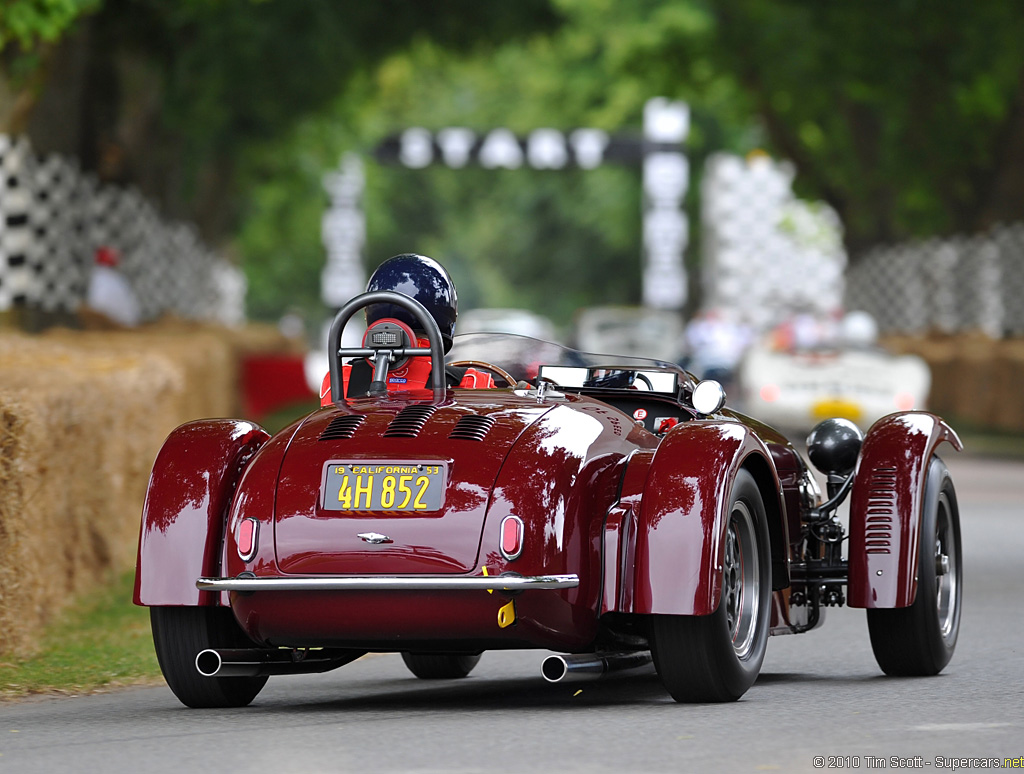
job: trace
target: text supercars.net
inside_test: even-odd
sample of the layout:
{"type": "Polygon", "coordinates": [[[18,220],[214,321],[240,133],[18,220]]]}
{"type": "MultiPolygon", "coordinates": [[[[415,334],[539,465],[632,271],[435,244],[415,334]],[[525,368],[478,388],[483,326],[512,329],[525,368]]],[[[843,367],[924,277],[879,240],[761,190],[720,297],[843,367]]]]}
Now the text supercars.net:
{"type": "Polygon", "coordinates": [[[937,756],[931,759],[926,759],[922,756],[874,756],[870,755],[856,756],[815,756],[812,760],[813,766],[818,769],[855,769],[862,768],[874,770],[883,769],[930,769],[948,771],[986,769],[1024,769],[1024,756],[999,758],[1000,757],[969,757],[937,756]]]}

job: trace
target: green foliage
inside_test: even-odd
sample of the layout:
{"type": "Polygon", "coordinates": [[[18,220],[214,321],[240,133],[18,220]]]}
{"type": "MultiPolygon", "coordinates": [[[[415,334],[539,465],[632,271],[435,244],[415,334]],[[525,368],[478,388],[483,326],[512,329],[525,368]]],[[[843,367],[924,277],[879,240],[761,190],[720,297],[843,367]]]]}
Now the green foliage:
{"type": "MultiPolygon", "coordinates": [[[[554,33],[506,45],[488,59],[454,59],[421,46],[384,63],[373,100],[365,106],[379,127],[466,125],[474,128],[594,125],[614,130],[638,130],[642,103],[656,94],[682,99],[692,105],[693,129],[687,143],[694,183],[689,204],[692,225],[698,226],[696,194],[703,157],[717,149],[744,153],[759,147],[796,162],[798,192],[810,198],[823,198],[840,212],[854,256],[865,245],[880,241],[984,228],[994,220],[1024,218],[1024,171],[1024,16],[1011,2],[984,0],[974,3],[930,2],[809,3],[799,0],[559,0],[565,23],[554,33]]],[[[600,249],[567,270],[572,279],[594,277],[602,295],[612,294],[620,285],[603,273],[613,261],[593,261],[600,249]]],[[[518,210],[521,229],[544,233],[544,215],[573,206],[561,200],[556,205],[518,210]]],[[[615,216],[600,221],[599,230],[622,229],[625,221],[615,216]]],[[[474,211],[472,204],[457,209],[465,228],[474,211]]],[[[521,233],[502,240],[502,245],[522,244],[521,233]]],[[[509,284],[530,280],[504,270],[509,284]]],[[[579,232],[578,223],[570,218],[561,223],[579,232]]],[[[574,262],[573,251],[552,253],[574,262]]],[[[538,187],[537,204],[549,194],[538,187]]],[[[633,256],[622,267],[637,265],[633,256]]]]}
{"type": "MultiPolygon", "coordinates": [[[[128,123],[154,127],[133,159],[148,190],[164,198],[175,216],[199,220],[208,239],[229,236],[249,275],[252,313],[272,318],[289,306],[319,308],[320,218],[327,201],[319,179],[348,150],[368,154],[383,137],[410,126],[465,126],[475,130],[595,127],[639,132],[643,103],[653,95],[682,99],[691,105],[690,244],[697,245],[699,173],[708,152],[763,149],[796,163],[799,193],[828,201],[842,216],[853,253],[871,242],[985,227],[998,219],[1024,219],[1024,16],[1006,0],[869,0],[857,3],[810,3],[805,0],[525,0],[515,3],[437,0],[342,3],[335,0],[105,0],[94,18],[95,45],[109,55],[98,74],[127,73],[140,61],[157,75],[158,115],[128,123]]],[[[369,263],[404,249],[434,253],[456,273],[466,305],[523,305],[566,321],[578,304],[639,299],[639,192],[636,171],[609,168],[586,173],[425,169],[414,171],[371,165],[368,170],[369,263]]],[[[18,30],[36,29],[31,40],[53,39],[82,9],[98,7],[100,0],[12,0],[6,8],[21,8],[18,30]]],[[[100,117],[88,136],[117,136],[119,108],[98,95],[85,103],[100,117]]],[[[5,14],[0,31],[11,40],[12,15],[5,14]]],[[[140,97],[124,87],[123,103],[140,97]]]]}
{"type": "Polygon", "coordinates": [[[440,259],[454,273],[463,309],[481,306],[528,308],[566,324],[577,309],[602,299],[610,303],[637,303],[639,299],[639,230],[640,196],[636,171],[609,168],[591,171],[471,170],[409,170],[389,168],[378,170],[370,201],[377,200],[371,216],[381,220],[370,229],[369,254],[373,263],[402,250],[416,249],[440,259]]]}
{"type": "Polygon", "coordinates": [[[29,51],[42,43],[50,43],[58,39],[79,16],[98,7],[102,0],[6,0],[0,11],[0,52],[12,43],[16,43],[22,50],[29,51]]]}
{"type": "Polygon", "coordinates": [[[368,3],[345,3],[327,0],[109,0],[97,21],[100,37],[122,56],[142,57],[160,67],[162,83],[161,131],[153,141],[172,139],[181,200],[203,209],[211,204],[203,198],[211,173],[231,177],[234,163],[254,144],[280,140],[303,118],[344,93],[351,80],[414,39],[430,39],[450,50],[484,50],[509,37],[556,21],[545,0],[527,0],[513,4],[481,4],[472,0],[386,0],[368,3]]]}
{"type": "Polygon", "coordinates": [[[1024,32],[1024,16],[1016,4],[990,0],[968,3],[903,0],[899,2],[809,3],[797,0],[709,0],[668,5],[704,7],[714,21],[696,39],[663,35],[650,45],[632,49],[624,61],[628,69],[646,72],[666,89],[684,73],[708,72],[730,80],[744,97],[752,116],[763,124],[773,152],[798,164],[798,182],[806,193],[827,198],[845,220],[851,245],[939,232],[975,230],[994,217],[1024,217],[1024,208],[999,206],[992,213],[994,189],[1000,174],[1007,174],[1013,135],[1024,131],[1024,51],[1019,43],[1024,32]]]}
{"type": "MultiPolygon", "coordinates": [[[[258,190],[289,180],[288,193],[273,198],[309,221],[327,205],[318,177],[349,149],[368,155],[381,138],[409,127],[466,126],[481,134],[501,126],[523,134],[541,126],[569,130],[583,126],[636,134],[641,131],[643,104],[661,93],[686,98],[693,104],[694,128],[687,147],[696,174],[707,151],[751,144],[758,135],[744,111],[745,101],[729,78],[715,73],[703,59],[699,86],[667,89],[633,66],[636,51],[649,49],[665,39],[705,41],[714,18],[691,3],[562,0],[557,8],[566,21],[556,32],[535,35],[478,55],[455,54],[438,44],[421,40],[354,80],[344,97],[291,138],[275,160],[265,154],[262,174],[248,177],[258,190]],[[299,186],[295,171],[307,168],[312,136],[325,167],[304,173],[305,187],[299,186]]],[[[451,270],[459,288],[461,306],[519,306],[547,315],[566,326],[578,308],[599,303],[640,303],[641,244],[639,170],[609,166],[594,171],[452,170],[441,167],[416,170],[370,164],[367,173],[368,261],[372,266],[390,255],[411,249],[437,257],[451,270]]],[[[276,307],[270,296],[279,282],[265,283],[256,275],[272,272],[274,228],[268,227],[269,212],[255,220],[247,215],[239,247],[250,273],[250,311],[263,315],[276,307]]],[[[324,256],[317,229],[308,227],[289,233],[301,242],[289,242],[289,254],[301,253],[318,272],[324,256]]],[[[309,273],[301,295],[303,308],[310,310],[319,276],[309,273]]],[[[695,196],[689,201],[691,222],[697,221],[695,196]]]]}
{"type": "MultiPolygon", "coordinates": [[[[640,191],[636,169],[606,167],[595,171],[452,170],[437,166],[419,171],[370,163],[367,170],[368,261],[372,266],[394,253],[412,250],[435,256],[451,270],[460,290],[460,306],[522,306],[548,315],[565,324],[579,307],[598,302],[638,303],[639,299],[640,191]]],[[[566,130],[586,125],[616,130],[626,123],[637,132],[645,94],[625,88],[610,107],[600,99],[602,78],[585,65],[597,42],[565,29],[574,38],[572,62],[548,38],[540,37],[481,56],[457,57],[435,44],[420,41],[407,53],[390,56],[377,72],[366,75],[329,111],[293,138],[290,151],[275,161],[280,174],[264,172],[260,186],[276,187],[287,171],[305,168],[310,136],[317,136],[324,150],[334,141],[334,156],[314,174],[307,174],[304,192],[295,187],[279,201],[304,212],[312,200],[319,218],[327,202],[319,188],[319,177],[346,149],[369,153],[384,136],[410,126],[468,126],[481,134],[500,126],[523,132],[545,125],[566,130]]],[[[250,268],[269,265],[273,232],[247,217],[240,248],[250,268]]],[[[291,247],[313,258],[319,270],[324,258],[318,229],[307,229],[291,247]]],[[[253,312],[271,307],[249,287],[253,312]]]]}
{"type": "Polygon", "coordinates": [[[326,257],[320,240],[321,219],[328,202],[321,183],[324,172],[335,165],[337,157],[330,142],[322,136],[332,128],[327,124],[306,121],[289,137],[289,141],[252,148],[243,158],[239,185],[248,191],[241,217],[242,226],[234,244],[234,251],[242,257],[249,283],[247,298],[249,316],[273,320],[289,309],[303,314],[312,322],[319,318],[322,305],[320,298],[320,274],[326,257]]]}
{"type": "MultiPolygon", "coordinates": [[[[98,8],[104,0],[4,0],[0,10],[0,97],[14,103],[13,95],[24,89],[31,89],[35,87],[32,79],[38,72],[48,50],[75,24],[79,17],[98,8]]],[[[0,105],[0,128],[10,119],[11,105],[0,105]]]]}

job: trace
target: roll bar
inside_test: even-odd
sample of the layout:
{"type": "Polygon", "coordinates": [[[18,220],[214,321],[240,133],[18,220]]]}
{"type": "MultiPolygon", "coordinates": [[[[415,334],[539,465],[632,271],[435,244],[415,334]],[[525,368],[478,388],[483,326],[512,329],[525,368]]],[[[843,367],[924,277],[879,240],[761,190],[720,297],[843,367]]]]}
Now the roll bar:
{"type": "MultiPolygon", "coordinates": [[[[391,291],[372,291],[355,296],[337,312],[331,326],[328,341],[328,355],[332,402],[343,399],[342,358],[357,357],[368,357],[376,359],[382,351],[389,358],[430,355],[431,361],[431,385],[434,390],[445,391],[444,349],[439,328],[436,322],[421,304],[408,296],[391,291]],[[426,334],[430,344],[429,348],[411,347],[392,349],[368,348],[344,348],[340,346],[342,333],[345,326],[356,312],[374,303],[387,303],[399,306],[413,314],[426,334]]],[[[380,369],[375,368],[375,381],[380,369]]]]}

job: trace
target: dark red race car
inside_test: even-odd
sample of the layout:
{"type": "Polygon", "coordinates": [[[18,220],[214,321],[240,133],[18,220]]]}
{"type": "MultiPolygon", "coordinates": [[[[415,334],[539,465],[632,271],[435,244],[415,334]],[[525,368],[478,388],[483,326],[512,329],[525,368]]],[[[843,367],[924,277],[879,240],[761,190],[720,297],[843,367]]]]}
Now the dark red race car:
{"type": "Polygon", "coordinates": [[[586,355],[534,340],[485,334],[457,337],[446,363],[490,371],[504,388],[479,390],[448,388],[441,337],[430,316],[407,296],[378,292],[361,295],[339,312],[332,329],[332,402],[272,436],[246,420],[206,420],[187,423],[170,434],[154,465],[141,527],[134,602],[150,607],[156,652],[167,683],[184,704],[195,707],[248,705],[271,675],[328,671],[370,652],[399,652],[417,678],[457,678],[467,676],[487,649],[551,649],[541,671],[551,681],[653,662],[669,693],[678,701],[726,701],[740,698],[756,680],[770,635],[806,632],[820,623],[824,606],[866,607],[871,645],[883,672],[899,675],[938,674],[953,654],[960,621],[962,569],[958,507],[952,478],[935,451],[944,440],[959,450],[961,441],[943,420],[926,412],[893,413],[863,435],[846,420],[826,420],[808,438],[808,457],[828,479],[826,501],[796,448],[772,428],[723,407],[724,395],[716,382],[700,382],[672,364],[636,358],[586,355]],[[371,326],[361,349],[338,349],[344,324],[366,304],[384,301],[403,307],[419,318],[431,341],[428,349],[371,326]],[[384,386],[390,364],[410,356],[431,358],[431,388],[389,393],[384,386]],[[344,360],[372,358],[375,374],[366,397],[340,398],[344,360]],[[850,495],[848,536],[835,510],[850,495]]]}

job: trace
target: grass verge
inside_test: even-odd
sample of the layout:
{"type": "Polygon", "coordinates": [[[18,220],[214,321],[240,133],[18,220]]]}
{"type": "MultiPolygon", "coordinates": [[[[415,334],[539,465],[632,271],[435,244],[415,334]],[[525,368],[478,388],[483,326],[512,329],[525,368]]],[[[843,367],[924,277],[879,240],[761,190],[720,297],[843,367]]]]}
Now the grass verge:
{"type": "Polygon", "coordinates": [[[158,684],[161,678],[153,647],[147,609],[131,604],[134,574],[130,571],[104,589],[81,600],[46,629],[39,652],[27,659],[15,661],[11,658],[0,663],[0,699],[13,699],[35,694],[72,695],[100,691],[114,687],[137,684],[158,684]]]}
{"type": "Polygon", "coordinates": [[[972,427],[966,423],[957,423],[953,421],[951,425],[957,432],[964,444],[965,452],[980,456],[1019,460],[1024,459],[1024,435],[1008,432],[999,432],[972,427]]]}

